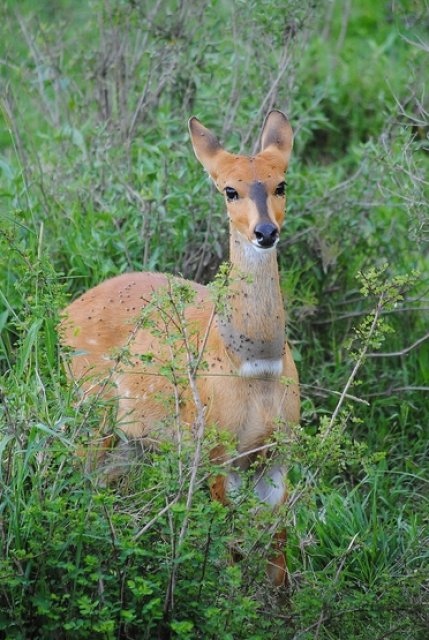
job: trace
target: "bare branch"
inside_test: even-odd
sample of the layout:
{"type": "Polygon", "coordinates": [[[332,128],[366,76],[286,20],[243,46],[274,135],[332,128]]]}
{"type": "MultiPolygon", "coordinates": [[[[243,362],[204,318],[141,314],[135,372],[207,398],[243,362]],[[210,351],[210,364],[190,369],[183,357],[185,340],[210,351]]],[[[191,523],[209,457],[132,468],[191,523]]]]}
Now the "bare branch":
{"type": "Polygon", "coordinates": [[[382,353],[371,353],[367,354],[367,357],[375,358],[386,357],[396,357],[408,354],[408,353],[428,339],[429,339],[429,332],[419,339],[412,344],[399,351],[394,352],[382,353]]]}
{"type": "MultiPolygon", "coordinates": [[[[335,390],[329,389],[316,385],[300,383],[300,388],[307,388],[316,390],[321,392],[325,394],[341,395],[341,392],[335,390]]],[[[369,402],[366,400],[350,394],[346,394],[346,398],[362,404],[369,405],[369,402]]]]}
{"type": "Polygon", "coordinates": [[[368,332],[366,343],[363,348],[348,379],[335,409],[332,415],[330,422],[326,431],[323,435],[321,440],[322,444],[332,429],[333,426],[345,399],[348,391],[356,376],[364,360],[368,350],[370,341],[375,331],[382,310],[384,294],[380,295],[379,301],[375,310],[374,317],[368,332]]]}
{"type": "Polygon", "coordinates": [[[393,386],[388,389],[382,392],[376,392],[370,393],[367,397],[391,396],[397,393],[410,392],[429,392],[429,386],[413,386],[393,387],[393,386]]]}

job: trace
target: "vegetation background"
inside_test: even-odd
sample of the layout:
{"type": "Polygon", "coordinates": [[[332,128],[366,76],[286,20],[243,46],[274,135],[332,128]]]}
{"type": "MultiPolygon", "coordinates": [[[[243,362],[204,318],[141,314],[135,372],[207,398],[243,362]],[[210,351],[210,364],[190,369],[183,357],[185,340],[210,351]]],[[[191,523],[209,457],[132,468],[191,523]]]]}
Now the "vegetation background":
{"type": "Polygon", "coordinates": [[[429,10],[426,0],[151,0],[55,0],[3,1],[0,10],[0,215],[0,430],[0,635],[6,639],[153,638],[424,640],[429,628],[428,514],[429,336],[428,96],[429,10]],[[248,495],[230,511],[208,500],[207,467],[202,463],[191,508],[186,509],[187,474],[179,487],[177,452],[165,448],[116,485],[103,489],[86,469],[76,452],[98,422],[98,406],[82,404],[66,380],[55,328],[66,301],[106,278],[131,269],[176,272],[202,282],[210,281],[227,254],[227,227],[222,199],[211,189],[192,152],[185,123],[190,115],[198,115],[231,150],[253,152],[265,113],[274,106],[289,113],[297,139],[288,177],[287,217],[279,248],[282,287],[288,311],[288,333],[300,371],[303,397],[302,424],[282,450],[290,460],[291,499],[283,516],[288,524],[289,592],[273,590],[264,580],[266,539],[247,512],[254,507],[248,495]],[[228,542],[242,536],[243,561],[229,565],[228,542]],[[180,530],[185,532],[183,544],[177,545],[180,530]]]}

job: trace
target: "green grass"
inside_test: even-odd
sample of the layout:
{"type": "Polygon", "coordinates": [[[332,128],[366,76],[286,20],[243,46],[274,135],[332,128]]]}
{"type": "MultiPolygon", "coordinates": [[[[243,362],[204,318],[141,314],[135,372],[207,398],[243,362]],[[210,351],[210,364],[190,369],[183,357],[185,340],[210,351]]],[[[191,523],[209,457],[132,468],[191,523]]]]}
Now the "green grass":
{"type": "Polygon", "coordinates": [[[428,332],[428,104],[424,89],[429,39],[426,2],[314,2],[161,2],[158,12],[148,20],[154,3],[40,1],[3,3],[0,18],[0,217],[0,629],[7,640],[63,638],[260,638],[337,640],[424,640],[428,626],[428,509],[429,339],[406,351],[428,332]],[[190,515],[184,507],[189,478],[186,471],[179,499],[179,462],[187,463],[168,448],[141,461],[117,485],[102,488],[79,454],[99,422],[101,406],[83,404],[67,383],[55,327],[67,301],[107,277],[130,270],[160,270],[208,282],[227,255],[227,226],[223,206],[193,156],[185,124],[194,113],[217,132],[228,148],[251,153],[266,111],[273,105],[289,113],[297,137],[288,177],[287,216],[279,247],[282,286],[288,313],[288,333],[300,371],[303,399],[302,424],[281,450],[290,463],[291,507],[279,515],[288,523],[290,593],[276,593],[265,583],[264,570],[268,547],[266,513],[257,527],[248,514],[255,506],[250,495],[229,510],[209,501],[207,446],[190,515]],[[386,291],[399,276],[405,277],[396,302],[381,316],[391,330],[378,332],[368,351],[402,355],[365,358],[332,431],[323,436],[364,342],[362,321],[377,307],[377,286],[386,291]],[[388,264],[366,296],[357,276],[388,264]],[[173,570],[178,572],[174,603],[166,616],[164,604],[173,570]],[[238,564],[230,565],[228,546],[239,540],[244,557],[238,564]],[[187,535],[177,555],[177,535],[188,515],[187,535]]]}

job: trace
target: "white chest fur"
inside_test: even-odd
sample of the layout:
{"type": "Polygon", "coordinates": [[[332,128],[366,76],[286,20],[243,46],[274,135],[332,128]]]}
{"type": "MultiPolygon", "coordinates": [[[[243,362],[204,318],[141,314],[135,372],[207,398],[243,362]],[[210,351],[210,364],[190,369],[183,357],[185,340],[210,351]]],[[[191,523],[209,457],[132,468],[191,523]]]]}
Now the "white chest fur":
{"type": "Polygon", "coordinates": [[[283,372],[283,359],[257,359],[255,360],[249,360],[244,362],[240,365],[239,372],[241,376],[246,377],[273,376],[280,376],[283,372]]]}

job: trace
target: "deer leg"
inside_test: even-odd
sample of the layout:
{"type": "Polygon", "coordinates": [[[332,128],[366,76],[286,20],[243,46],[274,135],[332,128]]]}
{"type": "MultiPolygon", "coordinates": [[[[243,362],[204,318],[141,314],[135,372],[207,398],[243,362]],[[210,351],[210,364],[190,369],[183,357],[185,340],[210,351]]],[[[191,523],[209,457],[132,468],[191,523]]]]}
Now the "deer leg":
{"type": "MultiPolygon", "coordinates": [[[[238,472],[228,465],[228,472],[225,474],[217,474],[212,477],[210,485],[211,498],[225,505],[231,503],[234,499],[234,495],[238,494],[242,484],[242,480],[238,472]]],[[[222,465],[226,463],[227,459],[226,451],[224,446],[218,444],[211,452],[210,457],[213,464],[218,465],[222,465]]]]}
{"type": "MultiPolygon", "coordinates": [[[[286,477],[286,471],[281,465],[275,465],[270,468],[265,467],[255,473],[254,480],[254,491],[261,502],[270,506],[275,511],[279,506],[285,502],[287,498],[286,477]]],[[[276,586],[282,586],[287,584],[287,570],[285,553],[286,537],[286,528],[282,528],[274,534],[273,548],[273,552],[268,561],[267,572],[270,581],[276,586]]]]}

